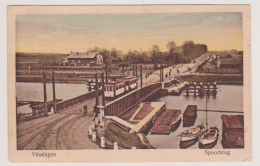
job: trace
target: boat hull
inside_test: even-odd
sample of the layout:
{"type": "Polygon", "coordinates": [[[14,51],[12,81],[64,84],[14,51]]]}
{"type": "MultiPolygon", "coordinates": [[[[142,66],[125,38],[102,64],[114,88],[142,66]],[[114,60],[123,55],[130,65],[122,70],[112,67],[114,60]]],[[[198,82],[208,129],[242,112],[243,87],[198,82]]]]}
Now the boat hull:
{"type": "Polygon", "coordinates": [[[199,139],[199,143],[204,146],[207,145],[214,144],[218,138],[218,131],[219,133],[218,129],[217,129],[213,128],[215,129],[210,129],[209,131],[204,133],[199,139]],[[211,138],[205,138],[205,134],[206,136],[209,132],[210,131],[214,131],[215,133],[215,135],[211,138]]]}
{"type": "Polygon", "coordinates": [[[182,136],[181,138],[181,142],[193,141],[193,140],[197,139],[198,136],[187,136],[189,137],[182,136]]]}

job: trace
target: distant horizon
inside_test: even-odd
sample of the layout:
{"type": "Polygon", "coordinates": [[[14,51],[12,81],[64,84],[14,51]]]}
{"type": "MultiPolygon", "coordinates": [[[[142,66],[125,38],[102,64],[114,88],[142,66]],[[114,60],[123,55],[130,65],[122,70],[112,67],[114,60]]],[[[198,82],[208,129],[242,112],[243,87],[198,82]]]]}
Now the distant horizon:
{"type": "Polygon", "coordinates": [[[207,45],[209,51],[221,51],[234,49],[239,50],[243,50],[243,44],[242,13],[174,13],[162,14],[93,14],[59,15],[18,15],[16,19],[16,52],[47,53],[55,53],[66,54],[71,51],[80,52],[85,52],[91,48],[98,47],[110,50],[114,48],[125,53],[131,50],[138,50],[149,51],[153,45],[158,45],[163,52],[167,51],[166,44],[170,41],[174,41],[178,47],[184,43],[182,42],[191,40],[196,44],[203,44],[207,45]]]}
{"type": "MultiPolygon", "coordinates": [[[[16,51],[16,53],[20,53],[31,54],[35,53],[46,54],[69,54],[70,52],[70,51],[65,53],[63,52],[24,52],[16,51]]],[[[235,50],[238,51],[242,51],[244,50],[231,49],[229,50],[209,50],[206,52],[223,52],[235,50]]],[[[142,50],[142,52],[147,52],[151,50],[149,50],[142,50]]],[[[84,51],[71,51],[74,52],[84,52],[84,51]]],[[[129,53],[127,52],[125,52],[121,51],[125,54],[129,53]]],[[[116,51],[120,51],[122,50],[118,50],[116,51]]],[[[132,50],[130,51],[134,51],[136,50],[132,50]]],[[[86,51],[85,52],[89,52],[90,51],[86,51]]],[[[110,48],[109,51],[111,50],[110,48]]],[[[102,47],[101,49],[103,49],[102,47]]]]}

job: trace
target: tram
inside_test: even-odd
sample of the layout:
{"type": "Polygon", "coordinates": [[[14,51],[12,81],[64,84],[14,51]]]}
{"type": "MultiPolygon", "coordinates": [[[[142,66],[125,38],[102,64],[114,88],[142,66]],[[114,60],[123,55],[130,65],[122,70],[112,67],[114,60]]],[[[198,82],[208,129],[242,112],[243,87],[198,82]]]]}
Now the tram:
{"type": "Polygon", "coordinates": [[[127,76],[120,79],[115,80],[117,81],[111,81],[103,86],[105,86],[105,93],[104,91],[105,98],[110,99],[114,99],[128,92],[132,91],[132,90],[137,88],[137,78],[134,76],[127,76]]]}

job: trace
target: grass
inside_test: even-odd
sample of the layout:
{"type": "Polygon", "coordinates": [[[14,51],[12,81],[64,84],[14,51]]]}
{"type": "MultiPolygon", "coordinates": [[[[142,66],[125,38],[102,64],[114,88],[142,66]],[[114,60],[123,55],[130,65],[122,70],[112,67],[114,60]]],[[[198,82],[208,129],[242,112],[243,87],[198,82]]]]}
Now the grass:
{"type": "Polygon", "coordinates": [[[147,148],[141,141],[137,134],[130,134],[130,133],[125,131],[121,128],[115,124],[110,122],[105,130],[105,137],[112,142],[116,142],[121,146],[125,148],[130,148],[134,147],[141,148],[147,148]]]}
{"type": "Polygon", "coordinates": [[[207,62],[206,64],[201,67],[198,71],[201,73],[207,73],[222,74],[242,74],[242,70],[239,68],[224,67],[218,68],[217,65],[210,63],[212,62],[207,62]]]}

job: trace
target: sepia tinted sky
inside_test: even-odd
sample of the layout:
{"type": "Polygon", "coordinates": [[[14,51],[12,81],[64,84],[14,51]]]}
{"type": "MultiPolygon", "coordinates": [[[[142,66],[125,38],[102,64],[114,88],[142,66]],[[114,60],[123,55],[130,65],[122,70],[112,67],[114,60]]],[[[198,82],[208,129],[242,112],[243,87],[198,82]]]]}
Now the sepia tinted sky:
{"type": "Polygon", "coordinates": [[[203,43],[207,45],[209,50],[219,50],[234,49],[243,50],[242,13],[172,13],[170,14],[103,14],[65,15],[20,15],[16,17],[16,51],[21,52],[39,52],[68,53],[71,51],[86,51],[90,48],[96,47],[109,49],[114,48],[126,52],[129,50],[149,50],[155,43],[160,47],[162,52],[166,50],[166,45],[168,41],[174,41],[178,45],[182,45],[184,41],[192,40],[196,43],[203,43]]]}

